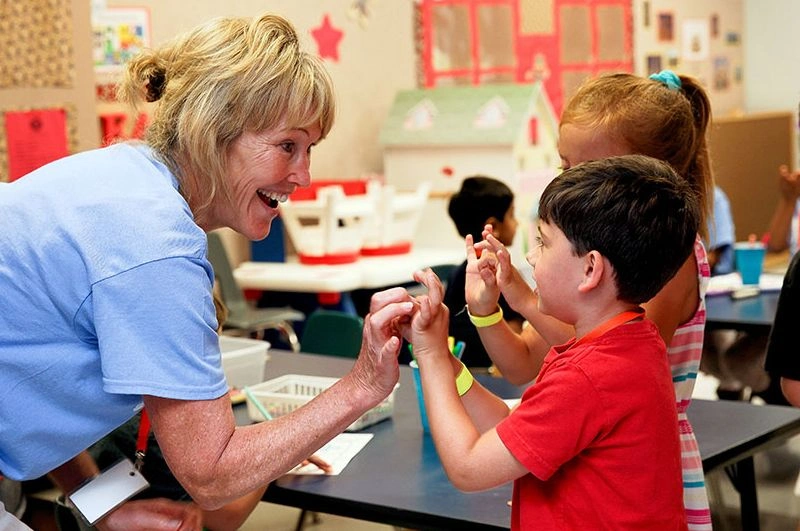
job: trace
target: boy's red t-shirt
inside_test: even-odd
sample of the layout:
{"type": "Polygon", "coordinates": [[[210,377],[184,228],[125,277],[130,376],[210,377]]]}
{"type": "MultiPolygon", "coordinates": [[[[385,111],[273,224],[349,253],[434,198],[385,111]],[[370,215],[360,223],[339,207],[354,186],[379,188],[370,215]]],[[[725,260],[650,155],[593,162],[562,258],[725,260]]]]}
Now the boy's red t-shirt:
{"type": "Polygon", "coordinates": [[[593,341],[570,348],[568,344],[551,349],[536,382],[525,392],[517,409],[495,429],[508,450],[531,472],[514,482],[511,526],[512,530],[535,529],[628,529],[671,530],[686,529],[677,416],[674,390],[664,344],[654,324],[647,319],[617,327],[593,341]]]}

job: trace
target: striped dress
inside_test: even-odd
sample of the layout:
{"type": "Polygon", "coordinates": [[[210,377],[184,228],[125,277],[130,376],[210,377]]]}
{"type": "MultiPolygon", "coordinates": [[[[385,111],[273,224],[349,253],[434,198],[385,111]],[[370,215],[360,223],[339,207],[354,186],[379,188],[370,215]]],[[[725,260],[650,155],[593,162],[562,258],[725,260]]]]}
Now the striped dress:
{"type": "Polygon", "coordinates": [[[690,402],[698,371],[702,352],[706,314],[705,295],[710,276],[710,270],[704,246],[698,236],[693,250],[697,261],[700,302],[697,311],[692,319],[677,328],[667,350],[672,374],[676,397],[681,444],[684,494],[684,504],[686,512],[689,531],[708,531],[712,530],[710,509],[706,492],[701,458],[694,432],[686,414],[690,402]]]}

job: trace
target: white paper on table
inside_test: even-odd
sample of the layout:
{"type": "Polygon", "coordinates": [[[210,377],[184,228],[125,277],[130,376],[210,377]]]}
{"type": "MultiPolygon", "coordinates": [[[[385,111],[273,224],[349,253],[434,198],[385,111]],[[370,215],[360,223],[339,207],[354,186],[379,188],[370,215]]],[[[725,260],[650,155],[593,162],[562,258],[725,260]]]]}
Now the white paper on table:
{"type": "MultiPolygon", "coordinates": [[[[369,442],[374,435],[370,433],[342,433],[334,438],[314,454],[331,465],[332,470],[328,475],[338,475],[347,465],[364,447],[369,442]]],[[[299,465],[287,473],[289,474],[312,475],[323,475],[326,473],[313,464],[299,465]]]]}
{"type": "MultiPolygon", "coordinates": [[[[741,277],[738,272],[733,272],[728,274],[712,276],[710,279],[707,291],[707,295],[727,294],[743,287],[741,277]]],[[[780,291],[782,287],[784,276],[782,275],[767,273],[762,273],[760,277],[759,288],[763,291],[780,291]]]]}

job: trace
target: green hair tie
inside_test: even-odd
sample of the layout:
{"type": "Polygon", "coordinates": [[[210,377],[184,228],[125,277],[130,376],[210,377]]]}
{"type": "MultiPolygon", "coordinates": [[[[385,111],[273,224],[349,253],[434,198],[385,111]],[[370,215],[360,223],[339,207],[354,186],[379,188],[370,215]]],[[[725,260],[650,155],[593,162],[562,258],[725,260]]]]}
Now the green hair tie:
{"type": "Polygon", "coordinates": [[[682,88],[682,84],[680,79],[673,71],[669,70],[663,70],[656,74],[650,74],[649,79],[660,82],[661,83],[671,90],[676,91],[680,90],[682,88]]]}

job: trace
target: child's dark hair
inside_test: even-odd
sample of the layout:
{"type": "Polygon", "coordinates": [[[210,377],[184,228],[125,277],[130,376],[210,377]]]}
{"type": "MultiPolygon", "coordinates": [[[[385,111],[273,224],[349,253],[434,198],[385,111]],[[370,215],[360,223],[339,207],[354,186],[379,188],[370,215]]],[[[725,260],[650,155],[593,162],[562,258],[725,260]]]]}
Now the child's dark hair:
{"type": "Polygon", "coordinates": [[[492,217],[502,222],[514,199],[514,194],[508,186],[499,180],[484,176],[477,175],[465,178],[459,191],[452,195],[448,204],[448,212],[455,225],[457,230],[462,237],[471,234],[475,239],[479,239],[487,220],[492,217]]]}
{"type": "Polygon", "coordinates": [[[627,155],[579,164],[563,172],[548,185],[541,196],[539,207],[539,220],[557,226],[572,244],[575,254],[580,256],[594,249],[608,259],[614,268],[620,300],[637,304],[650,300],[677,272],[692,252],[702,215],[699,199],[689,183],[679,177],[668,164],[653,158],[640,155],[627,155]]]}

